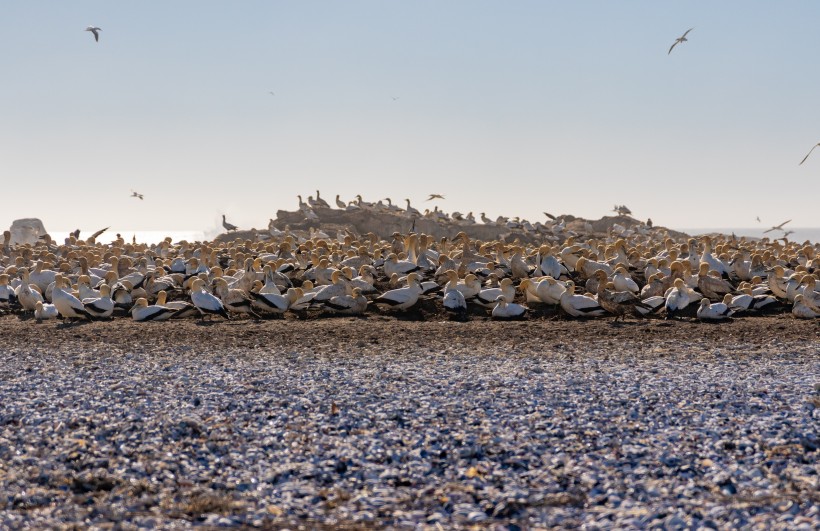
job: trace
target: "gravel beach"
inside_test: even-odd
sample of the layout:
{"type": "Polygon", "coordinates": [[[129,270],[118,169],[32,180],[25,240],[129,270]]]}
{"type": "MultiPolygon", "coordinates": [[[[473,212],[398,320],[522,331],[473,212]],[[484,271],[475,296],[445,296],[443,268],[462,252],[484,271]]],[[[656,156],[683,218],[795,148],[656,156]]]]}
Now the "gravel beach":
{"type": "Polygon", "coordinates": [[[718,325],[650,320],[614,324],[610,321],[470,322],[466,323],[405,321],[383,317],[266,321],[136,323],[126,320],[71,325],[0,316],[0,528],[103,527],[112,521],[125,529],[140,527],[242,526],[298,529],[384,527],[436,529],[470,527],[507,529],[549,527],[817,529],[820,524],[820,325],[783,316],[746,318],[718,325]]]}

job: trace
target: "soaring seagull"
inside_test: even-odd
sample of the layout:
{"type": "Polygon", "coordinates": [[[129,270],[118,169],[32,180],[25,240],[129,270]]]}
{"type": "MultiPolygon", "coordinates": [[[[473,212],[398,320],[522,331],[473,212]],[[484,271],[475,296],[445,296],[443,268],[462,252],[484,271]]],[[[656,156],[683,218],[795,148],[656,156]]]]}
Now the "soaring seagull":
{"type": "Polygon", "coordinates": [[[685,32],[682,36],[677,38],[670,48],[668,52],[668,56],[671,52],[674,48],[674,47],[680,43],[687,42],[688,39],[686,37],[688,33],[694,29],[695,28],[691,28],[685,32]]]}
{"type": "Polygon", "coordinates": [[[89,31],[93,33],[94,35],[95,41],[99,42],[99,33],[101,30],[101,28],[93,26],[88,26],[85,30],[85,31],[89,31]]]}
{"type": "Polygon", "coordinates": [[[807,159],[812,152],[816,147],[820,146],[820,143],[814,145],[804,158],[803,158],[799,164],[800,165],[802,165],[807,159]]]}

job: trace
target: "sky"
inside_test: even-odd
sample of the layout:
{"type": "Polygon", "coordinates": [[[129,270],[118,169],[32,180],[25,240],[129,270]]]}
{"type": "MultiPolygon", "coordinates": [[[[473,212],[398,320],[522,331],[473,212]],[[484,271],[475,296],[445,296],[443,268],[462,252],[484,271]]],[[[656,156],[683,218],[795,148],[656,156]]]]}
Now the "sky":
{"type": "Polygon", "coordinates": [[[0,227],[22,217],[39,217],[50,231],[93,229],[108,225],[135,230],[213,230],[223,215],[241,228],[264,227],[279,209],[296,210],[298,193],[305,198],[320,188],[323,198],[408,199],[418,208],[433,208],[423,200],[432,192],[447,196],[440,209],[543,220],[543,211],[595,219],[610,214],[614,204],[626,204],[636,217],[671,227],[744,227],[776,224],[791,218],[793,227],[820,227],[820,148],[800,167],[799,162],[820,138],[819,2],[497,1],[216,1],[41,1],[5,3],[0,39],[0,181],[4,197],[0,227]],[[688,41],[667,52],[674,39],[693,26],[688,41]],[[89,24],[102,28],[99,43],[85,29],[89,24]],[[144,201],[129,197],[133,189],[145,195],[144,201]]]}

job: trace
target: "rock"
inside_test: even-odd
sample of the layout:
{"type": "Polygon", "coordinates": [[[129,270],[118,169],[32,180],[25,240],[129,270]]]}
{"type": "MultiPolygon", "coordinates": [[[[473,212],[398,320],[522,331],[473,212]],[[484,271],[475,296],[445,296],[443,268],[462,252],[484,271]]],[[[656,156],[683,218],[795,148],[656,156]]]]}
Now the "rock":
{"type": "Polygon", "coordinates": [[[15,220],[10,227],[11,237],[10,245],[23,245],[28,244],[32,245],[36,244],[40,237],[46,234],[47,232],[41,220],[37,218],[27,218],[15,220]]]}

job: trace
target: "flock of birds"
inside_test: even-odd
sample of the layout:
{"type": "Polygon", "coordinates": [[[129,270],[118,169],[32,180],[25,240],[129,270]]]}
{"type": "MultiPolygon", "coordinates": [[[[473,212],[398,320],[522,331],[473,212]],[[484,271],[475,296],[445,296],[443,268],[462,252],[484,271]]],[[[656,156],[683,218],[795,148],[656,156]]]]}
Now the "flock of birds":
{"type": "Polygon", "coordinates": [[[49,238],[34,245],[12,245],[10,232],[5,232],[0,263],[0,311],[44,319],[93,320],[129,316],[136,321],[155,321],[198,316],[204,319],[264,318],[293,313],[302,317],[315,312],[357,316],[368,312],[419,312],[422,317],[447,313],[460,321],[484,313],[496,319],[519,319],[538,314],[586,318],[609,316],[619,319],[650,316],[720,321],[744,315],[789,312],[799,319],[814,319],[820,316],[819,246],[806,243],[703,237],[676,240],[657,227],[646,233],[571,236],[556,244],[473,240],[464,232],[438,240],[421,233],[394,234],[388,239],[339,231],[334,238],[320,231],[286,231],[266,241],[236,240],[228,242],[173,242],[169,238],[155,245],[128,243],[119,237],[109,244],[97,243],[95,236],[83,241],[73,234],[61,245],[49,238]]]}

